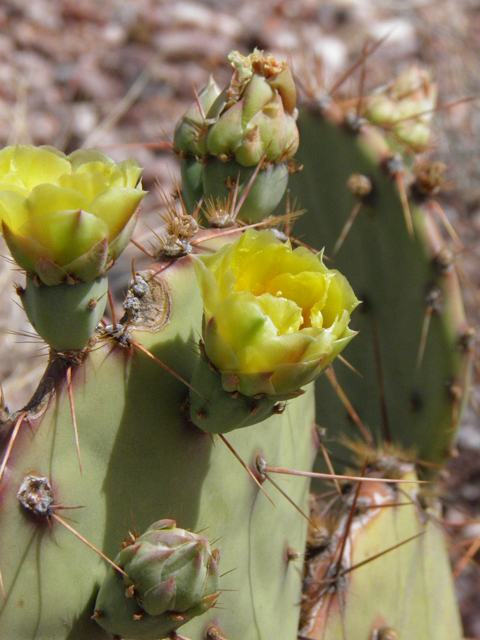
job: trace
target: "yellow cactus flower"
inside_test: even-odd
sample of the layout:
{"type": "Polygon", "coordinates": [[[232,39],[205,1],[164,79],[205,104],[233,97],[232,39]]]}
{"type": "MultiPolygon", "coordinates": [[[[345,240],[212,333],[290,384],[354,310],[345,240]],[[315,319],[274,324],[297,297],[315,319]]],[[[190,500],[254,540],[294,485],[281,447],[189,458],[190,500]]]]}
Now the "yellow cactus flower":
{"type": "Polygon", "coordinates": [[[321,255],[302,247],[293,250],[289,242],[283,244],[272,232],[247,230],[238,241],[223,248],[215,254],[195,257],[195,264],[204,303],[204,340],[206,353],[211,362],[221,371],[223,388],[227,391],[239,391],[247,395],[259,394],[282,395],[293,393],[315,378],[348,343],[355,334],[348,326],[351,312],[359,304],[346,278],[337,271],[325,268],[321,255]]]}
{"type": "Polygon", "coordinates": [[[105,273],[129,242],[136,220],[136,214],[141,200],[145,194],[139,181],[141,169],[133,159],[117,164],[105,154],[94,150],[78,150],[67,156],[53,147],[36,147],[29,145],[9,146],[0,151],[0,221],[4,237],[15,261],[30,275],[37,275],[44,284],[55,285],[66,280],[89,282],[105,273]]]}

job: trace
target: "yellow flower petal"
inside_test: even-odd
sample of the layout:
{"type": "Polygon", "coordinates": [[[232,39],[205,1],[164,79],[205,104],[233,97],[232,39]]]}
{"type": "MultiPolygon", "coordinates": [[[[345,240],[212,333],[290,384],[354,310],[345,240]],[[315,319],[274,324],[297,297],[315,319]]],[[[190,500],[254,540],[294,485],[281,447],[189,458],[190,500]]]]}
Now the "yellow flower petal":
{"type": "Polygon", "coordinates": [[[13,191],[27,197],[29,193],[29,191],[25,186],[19,176],[13,173],[7,173],[2,176],[2,180],[0,183],[0,191],[13,191]]]}
{"type": "Polygon", "coordinates": [[[78,211],[58,211],[33,217],[19,228],[18,232],[25,237],[33,238],[44,247],[48,247],[52,260],[60,266],[66,265],[88,251],[95,245],[108,235],[108,227],[106,223],[89,213],[80,210],[78,211]]]}
{"type": "Polygon", "coordinates": [[[83,195],[87,203],[89,203],[101,193],[109,188],[109,184],[108,180],[102,172],[98,171],[92,171],[85,173],[79,173],[67,174],[60,177],[58,181],[58,185],[78,192],[83,195]]]}
{"type": "Polygon", "coordinates": [[[358,302],[346,278],[337,271],[331,271],[333,276],[330,282],[328,292],[328,297],[322,312],[324,322],[323,325],[326,329],[334,324],[335,319],[342,317],[345,309],[349,315],[358,306],[358,302]]]}
{"type": "Polygon", "coordinates": [[[31,191],[35,186],[44,183],[54,183],[61,175],[72,172],[70,164],[64,155],[59,155],[41,147],[35,147],[31,145],[17,145],[14,149],[10,159],[10,169],[9,173],[16,173],[26,188],[31,191]]]}
{"type": "Polygon", "coordinates": [[[311,313],[314,306],[318,309],[324,306],[327,296],[327,292],[329,288],[329,277],[322,274],[306,271],[298,274],[284,273],[278,275],[269,282],[267,290],[273,296],[288,298],[296,303],[301,310],[302,308],[303,321],[302,325],[308,327],[311,323],[311,313]]]}
{"type": "Polygon", "coordinates": [[[88,200],[85,196],[73,189],[65,188],[50,184],[41,184],[34,188],[27,199],[26,206],[30,217],[47,213],[66,210],[78,210],[87,206],[88,200]]]}
{"type": "Polygon", "coordinates": [[[26,197],[15,191],[0,191],[0,222],[5,221],[10,229],[15,229],[26,221],[29,217],[26,202],[26,197]]]}
{"type": "MultiPolygon", "coordinates": [[[[85,171],[85,165],[93,164],[97,167],[100,167],[104,165],[111,165],[115,163],[109,156],[102,152],[94,149],[79,149],[68,155],[67,158],[71,165],[72,172],[85,171]]],[[[94,169],[98,171],[98,168],[94,169]]]]}
{"type": "Polygon", "coordinates": [[[0,180],[3,180],[4,175],[10,172],[11,166],[11,159],[14,152],[15,146],[8,146],[0,151],[0,180]]]}
{"type": "Polygon", "coordinates": [[[279,334],[290,334],[299,331],[300,327],[303,323],[302,308],[293,301],[283,297],[272,296],[269,292],[257,297],[257,301],[266,315],[271,318],[279,334]]]}
{"type": "Polygon", "coordinates": [[[92,201],[88,207],[88,211],[93,214],[98,218],[104,221],[108,228],[108,238],[109,242],[113,241],[121,232],[135,212],[146,192],[137,189],[129,188],[116,188],[103,191],[92,201]]]}
{"type": "Polygon", "coordinates": [[[232,348],[236,354],[247,345],[257,343],[277,335],[277,330],[271,319],[264,314],[260,306],[252,295],[248,293],[235,293],[221,302],[215,311],[215,321],[218,332],[232,348]]]}

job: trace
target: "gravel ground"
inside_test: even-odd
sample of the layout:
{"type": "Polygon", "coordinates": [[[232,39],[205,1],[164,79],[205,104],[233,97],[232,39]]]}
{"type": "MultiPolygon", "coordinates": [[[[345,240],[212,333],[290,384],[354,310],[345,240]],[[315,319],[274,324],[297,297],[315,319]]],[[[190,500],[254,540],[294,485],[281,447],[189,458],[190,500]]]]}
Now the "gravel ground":
{"type": "MultiPolygon", "coordinates": [[[[314,59],[322,61],[328,83],[339,77],[358,56],[366,39],[374,40],[390,34],[383,46],[368,60],[367,89],[388,80],[415,60],[432,68],[440,88],[440,104],[446,105],[468,96],[480,96],[480,2],[476,0],[405,0],[401,3],[386,0],[275,0],[223,0],[164,2],[157,0],[138,0],[128,3],[116,0],[2,0],[0,4],[0,143],[52,144],[68,152],[80,146],[98,146],[118,160],[133,154],[145,168],[144,185],[150,191],[135,236],[140,238],[148,233],[145,222],[156,227],[160,221],[155,212],[159,205],[156,179],[168,190],[178,173],[173,159],[152,145],[172,133],[176,121],[192,100],[192,85],[200,89],[213,71],[220,85],[230,77],[224,61],[229,50],[238,49],[247,54],[255,45],[291,60],[295,69],[314,59]]],[[[471,324],[478,325],[480,204],[480,166],[478,148],[480,136],[480,100],[439,111],[436,120],[438,132],[435,141],[438,154],[449,164],[449,182],[455,187],[443,195],[441,203],[469,250],[457,258],[457,266],[472,285],[464,289],[471,324]]],[[[18,332],[32,331],[21,309],[14,303],[13,283],[23,277],[4,259],[0,263],[0,377],[10,408],[18,408],[27,400],[40,377],[46,361],[46,351],[36,339],[8,333],[13,327],[18,332]]],[[[452,461],[448,489],[446,517],[451,523],[480,514],[480,423],[478,410],[468,407],[458,442],[459,457],[452,461]]],[[[456,582],[467,636],[480,638],[480,567],[472,562],[456,582]]],[[[458,540],[480,535],[480,525],[474,524],[455,534],[458,540]]],[[[122,267],[118,267],[113,278],[122,279],[122,267]]],[[[473,396],[480,405],[480,394],[475,387],[473,396]]],[[[0,255],[8,253],[0,243],[0,255]]]]}

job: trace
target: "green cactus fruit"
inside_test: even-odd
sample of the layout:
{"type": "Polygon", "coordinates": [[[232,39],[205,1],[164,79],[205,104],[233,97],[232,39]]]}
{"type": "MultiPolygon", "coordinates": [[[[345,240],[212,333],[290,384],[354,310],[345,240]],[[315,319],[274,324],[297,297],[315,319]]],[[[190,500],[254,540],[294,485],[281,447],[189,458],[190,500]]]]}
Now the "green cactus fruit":
{"type": "MultiPolygon", "coordinates": [[[[221,594],[217,605],[181,626],[181,635],[191,640],[203,640],[207,637],[256,640],[296,637],[300,612],[301,567],[286,554],[289,547],[303,553],[308,523],[272,484],[263,485],[275,507],[254,481],[257,455],[292,468],[311,469],[315,455],[313,388],[287,404],[285,411],[247,428],[234,431],[226,436],[208,435],[190,423],[185,407],[189,388],[143,350],[190,383],[199,355],[195,348],[201,330],[203,304],[190,255],[156,264],[136,277],[126,301],[127,312],[116,340],[100,332],[79,365],[58,356],[51,362],[36,395],[25,411],[8,416],[1,426],[0,547],[10,552],[0,558],[0,567],[6,598],[0,598],[0,626],[4,637],[38,640],[106,640],[110,635],[91,618],[101,583],[113,568],[57,522],[63,507],[75,507],[73,528],[113,560],[126,527],[143,531],[159,517],[181,517],[181,527],[219,541],[222,557],[221,594]],[[54,492],[54,503],[44,520],[29,514],[16,497],[24,477],[34,469],[47,478],[54,492]],[[66,372],[70,367],[82,471],[75,446],[66,372]],[[229,447],[252,470],[250,476],[229,447]]],[[[281,488],[302,511],[308,510],[308,480],[300,479],[281,488]]],[[[217,249],[222,240],[201,243],[207,252],[217,249]]],[[[123,598],[123,578],[111,576],[123,598]]],[[[151,640],[159,640],[155,630],[151,640]]]]}
{"type": "Polygon", "coordinates": [[[439,512],[437,500],[426,498],[415,483],[417,478],[412,464],[401,461],[390,453],[385,464],[369,464],[365,475],[369,478],[384,477],[401,480],[400,484],[386,484],[380,479],[376,482],[362,482],[357,495],[357,485],[345,487],[342,500],[337,500],[335,506],[328,507],[324,501],[316,499],[311,517],[316,528],[310,527],[306,558],[302,614],[299,637],[314,640],[389,640],[430,638],[440,640],[461,640],[463,636],[444,535],[437,523],[439,512]]]}
{"type": "Polygon", "coordinates": [[[176,522],[172,520],[161,520],[150,526],[144,534],[125,543],[115,562],[127,575],[114,571],[108,573],[101,586],[95,603],[95,619],[100,626],[114,635],[131,638],[165,638],[180,626],[194,617],[202,614],[212,607],[220,594],[218,590],[219,576],[218,566],[219,556],[218,548],[212,551],[207,538],[176,527],[176,522]]]}
{"type": "Polygon", "coordinates": [[[98,278],[90,282],[73,284],[64,283],[50,287],[37,284],[33,279],[27,276],[26,289],[18,290],[24,309],[34,329],[52,348],[59,352],[83,349],[88,343],[102,318],[108,298],[108,277],[98,278]]]}
{"type": "Polygon", "coordinates": [[[174,137],[174,146],[180,161],[182,184],[182,196],[187,209],[192,213],[203,194],[203,165],[197,160],[206,154],[206,135],[208,131],[208,126],[205,120],[205,116],[220,93],[219,88],[211,76],[208,83],[198,95],[198,102],[193,103],[176,126],[174,137]]]}
{"type": "Polygon", "coordinates": [[[130,160],[115,164],[111,158],[96,150],[78,150],[67,156],[52,147],[35,147],[28,145],[17,145],[0,150],[0,221],[4,237],[14,259],[27,274],[27,288],[23,298],[27,315],[38,332],[52,347],[67,350],[83,348],[88,342],[105,307],[105,287],[98,284],[128,243],[134,228],[140,202],[144,195],[139,181],[141,170],[136,161],[130,160]],[[63,283],[70,285],[70,302],[62,301],[67,288],[54,289],[63,283]],[[98,307],[94,313],[83,303],[96,300],[98,307]],[[71,304],[75,308],[65,317],[60,310],[64,310],[71,304]],[[71,321],[74,323],[69,333],[61,327],[71,321]],[[92,283],[89,290],[83,283],[92,283]],[[79,282],[80,290],[73,292],[79,282]]]}
{"type": "Polygon", "coordinates": [[[276,208],[284,196],[289,181],[289,171],[286,163],[270,164],[258,172],[253,179],[256,167],[243,167],[234,161],[224,162],[212,156],[202,170],[203,182],[203,192],[206,198],[212,198],[226,201],[238,182],[238,200],[242,197],[248,187],[248,192],[238,214],[238,218],[249,223],[254,223],[266,219],[276,208]]]}
{"type": "MultiPolygon", "coordinates": [[[[440,462],[447,456],[458,425],[468,388],[471,357],[468,337],[470,330],[466,322],[458,279],[452,261],[441,261],[446,246],[435,220],[429,197],[420,191],[422,174],[416,182],[392,154],[389,141],[380,130],[366,123],[354,130],[336,104],[321,110],[312,106],[300,112],[299,125],[302,141],[298,156],[305,169],[292,178],[291,190],[306,208],[319,215],[298,219],[293,233],[311,246],[324,247],[326,254],[349,280],[362,304],[356,318],[359,334],[346,351],[348,361],[362,377],[340,364],[335,367],[337,382],[356,412],[347,411],[340,397],[333,393],[330,381],[323,376],[317,384],[317,422],[328,429],[332,437],[362,438],[359,425],[370,431],[374,441],[391,441],[407,449],[414,448],[421,459],[440,462]],[[347,223],[351,212],[358,213],[340,248],[339,240],[352,219],[347,223]],[[408,229],[408,212],[412,220],[413,236],[408,229]],[[408,198],[402,196],[402,184],[407,188],[408,198]]],[[[345,447],[332,445],[336,455],[345,459],[345,447]]]]}
{"type": "Polygon", "coordinates": [[[198,106],[194,107],[191,115],[186,114],[177,128],[173,144],[181,159],[182,176],[186,181],[184,185],[184,200],[191,213],[202,195],[208,199],[226,199],[236,184],[240,198],[250,182],[257,166],[263,163],[239,211],[240,220],[256,222],[269,216],[281,200],[288,182],[288,164],[298,148],[298,130],[296,126],[296,90],[290,70],[285,63],[279,63],[271,56],[257,50],[245,57],[235,50],[227,58],[235,69],[229,86],[217,94],[208,111],[206,107],[217,91],[211,81],[199,96],[199,101],[205,109],[202,115],[198,106]],[[205,105],[201,102],[205,95],[205,105]]]}

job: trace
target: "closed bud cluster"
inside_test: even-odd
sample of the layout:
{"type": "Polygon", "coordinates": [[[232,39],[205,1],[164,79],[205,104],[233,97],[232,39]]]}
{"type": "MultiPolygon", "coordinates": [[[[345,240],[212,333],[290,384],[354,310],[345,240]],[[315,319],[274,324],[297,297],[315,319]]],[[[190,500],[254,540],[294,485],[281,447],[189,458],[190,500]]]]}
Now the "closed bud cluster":
{"type": "Polygon", "coordinates": [[[272,55],[257,50],[245,57],[235,50],[227,57],[234,71],[229,85],[222,92],[211,78],[175,128],[174,148],[181,161],[182,197],[188,211],[192,214],[201,198],[227,201],[235,188],[239,199],[248,188],[237,218],[246,222],[256,222],[269,216],[279,204],[287,187],[291,160],[298,149],[299,135],[297,126],[296,89],[290,70],[285,62],[278,63],[272,55]],[[262,160],[262,165],[258,174],[253,175],[262,160]]]}
{"type": "Polygon", "coordinates": [[[431,74],[415,65],[411,67],[401,74],[389,85],[378,90],[365,100],[363,115],[375,124],[391,128],[397,136],[414,150],[420,152],[429,147],[431,134],[431,123],[437,102],[437,87],[431,80],[431,74]]]}
{"type": "Polygon", "coordinates": [[[208,153],[226,159],[234,159],[242,166],[255,166],[266,152],[266,159],[277,162],[292,158],[297,150],[299,141],[296,123],[296,89],[290,70],[285,62],[279,64],[271,54],[266,56],[257,50],[245,57],[235,50],[227,57],[235,70],[229,87],[220,94],[206,116],[211,122],[206,143],[208,153]]]}

